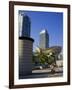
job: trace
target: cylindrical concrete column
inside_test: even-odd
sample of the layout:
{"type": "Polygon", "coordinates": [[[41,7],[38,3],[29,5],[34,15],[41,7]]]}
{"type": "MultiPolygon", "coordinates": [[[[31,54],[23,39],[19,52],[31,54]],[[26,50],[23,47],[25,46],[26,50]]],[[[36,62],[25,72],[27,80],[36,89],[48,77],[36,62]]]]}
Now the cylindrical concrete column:
{"type": "Polygon", "coordinates": [[[32,61],[33,47],[33,41],[35,41],[31,38],[25,37],[19,37],[19,41],[18,44],[19,42],[18,48],[19,46],[19,78],[22,78],[26,75],[28,75],[32,73],[32,61]]]}

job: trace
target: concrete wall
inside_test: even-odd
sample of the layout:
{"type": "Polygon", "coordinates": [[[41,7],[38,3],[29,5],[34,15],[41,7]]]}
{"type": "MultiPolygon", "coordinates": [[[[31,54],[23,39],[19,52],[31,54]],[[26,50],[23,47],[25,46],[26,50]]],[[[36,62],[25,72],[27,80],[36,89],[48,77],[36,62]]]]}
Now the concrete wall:
{"type": "Polygon", "coordinates": [[[19,79],[21,75],[22,76],[27,75],[32,73],[32,56],[33,42],[30,40],[25,40],[19,39],[19,47],[18,45],[19,49],[19,79]]]}

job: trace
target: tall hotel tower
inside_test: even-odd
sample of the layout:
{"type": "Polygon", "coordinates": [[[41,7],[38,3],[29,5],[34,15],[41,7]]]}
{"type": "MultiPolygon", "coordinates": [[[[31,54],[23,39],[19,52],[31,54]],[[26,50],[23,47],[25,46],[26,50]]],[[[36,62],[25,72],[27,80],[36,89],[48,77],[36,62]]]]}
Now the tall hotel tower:
{"type": "Polygon", "coordinates": [[[40,48],[45,49],[49,47],[49,37],[48,33],[46,29],[45,29],[41,31],[40,34],[40,40],[39,44],[40,48]]]}
{"type": "Polygon", "coordinates": [[[23,14],[24,13],[19,13],[19,36],[30,37],[30,30],[31,28],[30,29],[31,24],[30,19],[28,16],[23,14]]]}
{"type": "Polygon", "coordinates": [[[19,79],[25,78],[23,77],[26,75],[32,74],[32,55],[33,51],[32,53],[33,48],[33,44],[34,40],[30,37],[30,24],[31,26],[30,18],[26,15],[25,15],[21,13],[23,12],[19,13],[19,26],[18,24],[19,28],[19,40],[18,45],[19,59],[19,79]]]}

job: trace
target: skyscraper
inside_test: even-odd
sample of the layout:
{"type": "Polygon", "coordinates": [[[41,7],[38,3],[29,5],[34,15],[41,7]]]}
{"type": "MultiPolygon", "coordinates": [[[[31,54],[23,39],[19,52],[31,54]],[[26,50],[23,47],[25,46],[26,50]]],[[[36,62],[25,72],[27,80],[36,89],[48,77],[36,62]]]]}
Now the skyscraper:
{"type": "Polygon", "coordinates": [[[22,36],[29,37],[30,37],[30,26],[31,22],[30,24],[30,19],[26,14],[24,17],[23,15],[23,19],[22,32],[22,36]]]}
{"type": "Polygon", "coordinates": [[[30,31],[31,27],[30,29],[31,24],[30,19],[28,16],[21,13],[19,13],[19,36],[28,37],[30,37],[30,31]]]}
{"type": "Polygon", "coordinates": [[[45,30],[45,29],[41,31],[40,34],[40,40],[39,44],[40,48],[45,49],[49,47],[49,36],[47,30],[45,30]]]}

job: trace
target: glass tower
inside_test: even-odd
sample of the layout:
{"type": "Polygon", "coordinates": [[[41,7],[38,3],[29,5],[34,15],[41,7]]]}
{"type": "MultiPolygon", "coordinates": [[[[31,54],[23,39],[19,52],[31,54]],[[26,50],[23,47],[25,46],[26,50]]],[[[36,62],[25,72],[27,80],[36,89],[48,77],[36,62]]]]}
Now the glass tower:
{"type": "Polygon", "coordinates": [[[31,25],[29,17],[26,15],[24,16],[23,16],[22,29],[22,36],[26,37],[30,37],[30,23],[31,25]]]}
{"type": "Polygon", "coordinates": [[[45,29],[41,31],[40,34],[40,40],[39,44],[40,48],[45,49],[49,47],[49,36],[47,30],[45,30],[45,29]]]}
{"type": "Polygon", "coordinates": [[[19,37],[30,37],[30,30],[31,32],[30,28],[31,30],[31,24],[30,19],[27,15],[20,13],[19,14],[19,37]]]}

